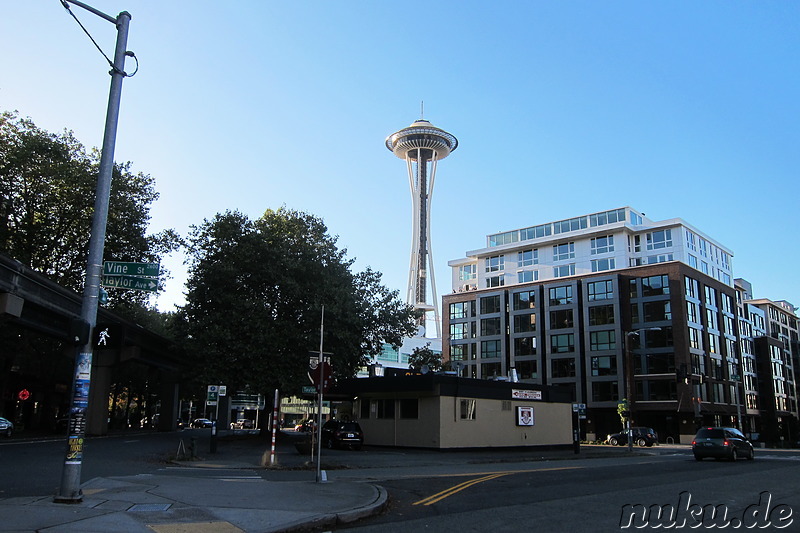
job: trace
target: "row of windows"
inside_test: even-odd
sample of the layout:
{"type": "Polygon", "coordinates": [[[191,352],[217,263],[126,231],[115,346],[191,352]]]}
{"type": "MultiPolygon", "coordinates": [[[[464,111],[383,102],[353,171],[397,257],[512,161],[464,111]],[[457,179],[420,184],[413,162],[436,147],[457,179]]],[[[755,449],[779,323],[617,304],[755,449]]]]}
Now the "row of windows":
{"type": "MultiPolygon", "coordinates": [[[[488,247],[493,247],[520,241],[528,240],[587,228],[587,226],[596,227],[626,221],[626,209],[616,209],[590,215],[578,217],[546,224],[495,234],[488,236],[488,247]]],[[[631,210],[631,222],[635,225],[642,225],[642,218],[631,210]]]]}

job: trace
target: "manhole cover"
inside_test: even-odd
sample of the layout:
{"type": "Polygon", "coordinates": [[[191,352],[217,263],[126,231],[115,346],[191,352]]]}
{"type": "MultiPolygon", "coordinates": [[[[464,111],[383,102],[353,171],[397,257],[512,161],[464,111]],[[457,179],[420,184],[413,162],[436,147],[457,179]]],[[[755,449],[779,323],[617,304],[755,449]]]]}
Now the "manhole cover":
{"type": "Polygon", "coordinates": [[[166,511],[172,504],[137,504],[129,508],[127,512],[145,512],[166,511]]]}

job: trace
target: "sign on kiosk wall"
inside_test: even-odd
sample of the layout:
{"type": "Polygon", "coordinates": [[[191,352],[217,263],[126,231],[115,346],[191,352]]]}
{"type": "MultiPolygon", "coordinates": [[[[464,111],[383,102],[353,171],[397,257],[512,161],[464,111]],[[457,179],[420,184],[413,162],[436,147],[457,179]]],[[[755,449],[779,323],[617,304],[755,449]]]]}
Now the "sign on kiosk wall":
{"type": "Polygon", "coordinates": [[[534,426],[534,406],[516,406],[517,416],[517,426],[534,426]]]}

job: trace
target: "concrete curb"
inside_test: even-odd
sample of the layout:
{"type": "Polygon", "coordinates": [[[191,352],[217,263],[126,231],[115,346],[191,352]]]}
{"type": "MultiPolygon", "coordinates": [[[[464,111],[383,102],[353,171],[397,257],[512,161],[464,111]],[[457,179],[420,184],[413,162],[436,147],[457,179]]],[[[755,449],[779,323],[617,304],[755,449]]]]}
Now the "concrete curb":
{"type": "Polygon", "coordinates": [[[376,493],[374,501],[362,507],[336,513],[322,514],[309,519],[299,519],[293,524],[283,526],[279,531],[281,532],[290,533],[306,531],[313,529],[332,527],[339,525],[352,523],[367,517],[378,515],[385,509],[388,504],[388,492],[382,486],[369,484],[374,488],[376,493]]]}

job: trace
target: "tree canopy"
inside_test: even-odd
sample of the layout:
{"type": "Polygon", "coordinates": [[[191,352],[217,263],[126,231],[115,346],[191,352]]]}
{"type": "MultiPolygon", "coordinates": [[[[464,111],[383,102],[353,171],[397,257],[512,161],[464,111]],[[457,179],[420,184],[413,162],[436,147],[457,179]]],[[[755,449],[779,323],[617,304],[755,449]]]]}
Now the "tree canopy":
{"type": "MultiPolygon", "coordinates": [[[[31,120],[20,118],[16,113],[4,112],[0,115],[0,251],[44,274],[60,284],[79,292],[83,287],[99,165],[100,153],[96,150],[88,152],[69,130],[55,135],[39,128],[31,120]]],[[[131,162],[114,165],[104,255],[104,259],[135,262],[160,262],[161,256],[177,248],[181,240],[173,230],[167,230],[155,235],[147,235],[151,204],[158,198],[153,178],[146,174],[131,172],[131,162]]],[[[111,293],[112,301],[145,302],[146,294],[115,289],[111,293]]]]}
{"type": "Polygon", "coordinates": [[[415,347],[409,357],[409,368],[420,372],[424,365],[431,372],[436,372],[443,369],[443,364],[442,355],[433,351],[430,347],[430,342],[425,347],[415,347]]]}
{"type": "Polygon", "coordinates": [[[310,352],[319,351],[322,310],[324,305],[323,351],[332,353],[332,365],[336,377],[353,377],[367,356],[379,354],[384,342],[397,346],[415,330],[413,308],[398,300],[398,293],[381,285],[381,274],[370,269],[356,273],[351,272],[352,260],[347,259],[345,250],[339,249],[321,219],[305,213],[282,208],[276,211],[268,210],[260,219],[252,220],[235,210],[222,213],[193,228],[189,238],[189,278],[187,282],[187,302],[182,312],[190,349],[196,360],[198,378],[201,382],[266,393],[276,388],[287,394],[299,393],[301,386],[309,384],[306,376],[310,352]]]}

